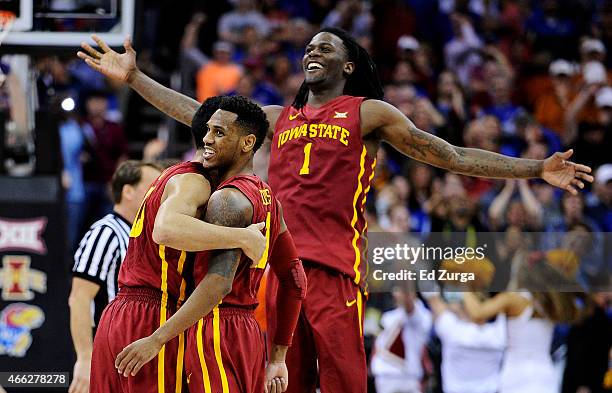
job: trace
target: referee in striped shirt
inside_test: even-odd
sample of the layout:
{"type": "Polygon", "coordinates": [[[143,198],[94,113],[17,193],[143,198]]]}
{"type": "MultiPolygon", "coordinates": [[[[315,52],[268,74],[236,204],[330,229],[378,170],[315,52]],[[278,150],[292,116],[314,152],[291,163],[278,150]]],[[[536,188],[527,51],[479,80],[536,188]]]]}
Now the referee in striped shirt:
{"type": "Polygon", "coordinates": [[[161,173],[159,167],[154,164],[132,160],[122,163],[116,170],[111,181],[112,196],[115,203],[113,212],[94,223],[82,239],[74,256],[72,287],[69,299],[70,313],[70,327],[77,358],[74,368],[74,374],[69,393],[85,393],[89,391],[89,383],[93,337],[92,328],[96,326],[104,308],[115,296],[117,291],[117,281],[120,264],[125,256],[128,246],[130,228],[146,192],[151,184],[161,173]]]}

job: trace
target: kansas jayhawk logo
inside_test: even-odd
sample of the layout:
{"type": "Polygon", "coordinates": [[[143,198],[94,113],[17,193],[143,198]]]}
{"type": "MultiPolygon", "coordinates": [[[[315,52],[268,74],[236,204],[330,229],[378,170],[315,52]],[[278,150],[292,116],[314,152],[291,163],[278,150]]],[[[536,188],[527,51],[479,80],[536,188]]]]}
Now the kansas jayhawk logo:
{"type": "Polygon", "coordinates": [[[7,355],[13,357],[24,357],[32,342],[31,330],[38,328],[43,324],[45,317],[42,309],[36,306],[23,303],[15,303],[6,307],[0,314],[0,355],[7,355]]]}

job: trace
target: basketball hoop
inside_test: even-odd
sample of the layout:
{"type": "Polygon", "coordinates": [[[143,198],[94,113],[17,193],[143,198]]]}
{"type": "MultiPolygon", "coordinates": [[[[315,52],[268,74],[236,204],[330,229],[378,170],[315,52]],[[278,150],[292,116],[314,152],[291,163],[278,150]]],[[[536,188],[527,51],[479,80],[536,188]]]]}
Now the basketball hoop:
{"type": "Polygon", "coordinates": [[[10,31],[17,16],[12,12],[3,10],[0,10],[0,46],[10,31]]]}

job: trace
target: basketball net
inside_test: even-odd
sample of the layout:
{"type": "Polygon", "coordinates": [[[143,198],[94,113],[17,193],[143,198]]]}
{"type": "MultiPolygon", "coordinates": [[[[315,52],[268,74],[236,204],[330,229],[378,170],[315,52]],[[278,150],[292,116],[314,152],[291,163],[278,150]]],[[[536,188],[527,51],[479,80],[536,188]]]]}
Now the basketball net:
{"type": "Polygon", "coordinates": [[[0,13],[0,45],[1,45],[11,29],[16,16],[13,12],[1,10],[0,13]]]}

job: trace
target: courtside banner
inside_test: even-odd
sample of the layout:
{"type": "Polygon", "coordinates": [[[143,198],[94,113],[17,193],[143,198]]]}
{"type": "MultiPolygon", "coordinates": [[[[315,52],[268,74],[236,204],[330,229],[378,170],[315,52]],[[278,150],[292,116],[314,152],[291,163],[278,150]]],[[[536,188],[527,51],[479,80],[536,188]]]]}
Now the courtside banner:
{"type": "Polygon", "coordinates": [[[593,292],[611,291],[612,253],[612,232],[592,232],[582,225],[567,232],[526,232],[515,230],[504,232],[480,232],[468,229],[463,232],[434,232],[423,235],[412,233],[368,232],[368,292],[387,292],[397,286],[408,285],[426,291],[438,286],[450,291],[498,291],[519,290],[564,292],[584,291],[593,292]],[[534,277],[546,277],[546,279],[534,279],[534,277]],[[531,274],[537,270],[539,274],[531,274]]]}
{"type": "MultiPolygon", "coordinates": [[[[63,373],[72,370],[73,353],[69,329],[69,312],[67,300],[69,292],[69,260],[65,251],[64,226],[60,187],[56,177],[46,177],[23,179],[0,177],[0,188],[2,192],[0,198],[0,370],[4,372],[63,373]]],[[[35,391],[35,385],[31,385],[26,391],[35,391]]],[[[46,384],[47,377],[39,380],[46,384]]],[[[46,392],[57,390],[44,388],[46,392]]],[[[46,387],[61,386],[51,384],[46,387]]]]}

